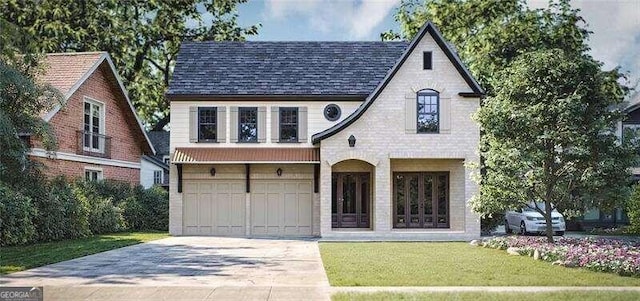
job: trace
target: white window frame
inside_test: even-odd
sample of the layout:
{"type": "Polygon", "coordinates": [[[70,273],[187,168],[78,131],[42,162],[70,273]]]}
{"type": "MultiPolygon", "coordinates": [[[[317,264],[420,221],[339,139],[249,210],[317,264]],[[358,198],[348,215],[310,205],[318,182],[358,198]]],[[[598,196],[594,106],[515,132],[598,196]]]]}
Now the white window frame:
{"type": "Polygon", "coordinates": [[[103,170],[102,168],[92,167],[85,167],[84,170],[84,180],[87,181],[94,181],[91,179],[87,180],[87,172],[96,172],[97,174],[97,181],[101,181],[104,179],[103,170]]]}
{"type": "MultiPolygon", "coordinates": [[[[105,103],[101,101],[85,96],[84,95],[84,99],[82,109],[82,124],[83,136],[84,134],[84,113],[85,115],[84,109],[85,103],[91,104],[90,113],[93,106],[98,107],[99,111],[100,124],[99,125],[99,135],[105,135],[106,131],[105,127],[106,107],[105,103]]],[[[83,149],[86,151],[104,153],[105,151],[105,139],[98,139],[98,148],[90,147],[84,145],[84,135],[83,138],[83,149]]],[[[90,118],[90,122],[92,122],[92,118],[90,118]]],[[[90,130],[92,125],[90,123],[90,130]]]]}
{"type": "Polygon", "coordinates": [[[153,181],[154,185],[159,185],[164,183],[164,181],[163,177],[164,171],[162,170],[153,170],[153,181]],[[159,175],[159,182],[156,182],[156,173],[160,174],[159,175]]]}
{"type": "Polygon", "coordinates": [[[168,155],[164,155],[162,158],[164,163],[167,164],[171,163],[170,162],[170,156],[168,155]]]}

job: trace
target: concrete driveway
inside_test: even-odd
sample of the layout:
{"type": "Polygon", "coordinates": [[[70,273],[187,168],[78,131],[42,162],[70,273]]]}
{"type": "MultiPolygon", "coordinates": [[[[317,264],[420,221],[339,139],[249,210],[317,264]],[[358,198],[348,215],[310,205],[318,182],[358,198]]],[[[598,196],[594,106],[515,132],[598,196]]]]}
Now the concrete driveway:
{"type": "Polygon", "coordinates": [[[142,300],[146,299],[169,300],[206,300],[242,299],[251,300],[296,300],[306,295],[311,299],[327,299],[329,284],[322,264],[316,240],[290,240],[201,237],[173,237],[101,253],[0,277],[0,286],[45,286],[45,300],[142,300]]]}

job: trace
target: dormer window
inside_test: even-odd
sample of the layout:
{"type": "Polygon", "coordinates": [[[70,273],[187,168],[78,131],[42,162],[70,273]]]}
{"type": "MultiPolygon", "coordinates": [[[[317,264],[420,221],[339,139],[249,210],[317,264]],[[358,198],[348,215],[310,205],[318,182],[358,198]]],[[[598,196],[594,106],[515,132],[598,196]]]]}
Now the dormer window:
{"type": "Polygon", "coordinates": [[[433,90],[422,90],[417,93],[417,133],[439,133],[439,93],[433,90]]]}

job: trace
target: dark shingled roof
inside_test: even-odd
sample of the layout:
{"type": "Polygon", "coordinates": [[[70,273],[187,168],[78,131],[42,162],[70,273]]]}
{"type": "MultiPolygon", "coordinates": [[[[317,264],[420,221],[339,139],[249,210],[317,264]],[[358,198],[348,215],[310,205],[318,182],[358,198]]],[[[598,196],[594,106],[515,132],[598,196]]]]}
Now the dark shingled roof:
{"type": "Polygon", "coordinates": [[[159,158],[161,161],[163,155],[169,155],[169,146],[170,132],[164,131],[148,131],[147,134],[156,151],[156,158],[159,158]]]}
{"type": "Polygon", "coordinates": [[[262,42],[255,41],[243,42],[207,42],[183,42],[179,53],[167,95],[304,95],[317,96],[330,95],[361,96],[365,97],[371,93],[394,65],[408,46],[408,42],[262,42]]]}

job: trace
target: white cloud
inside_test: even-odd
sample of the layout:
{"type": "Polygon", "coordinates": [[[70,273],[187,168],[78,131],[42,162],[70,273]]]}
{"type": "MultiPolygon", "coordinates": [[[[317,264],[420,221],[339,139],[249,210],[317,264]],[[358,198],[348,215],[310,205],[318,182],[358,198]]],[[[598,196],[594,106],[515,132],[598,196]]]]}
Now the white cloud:
{"type": "Polygon", "coordinates": [[[399,2],[399,0],[372,0],[356,1],[334,0],[266,0],[265,5],[267,18],[282,19],[293,17],[300,17],[306,20],[310,26],[324,33],[335,31],[338,32],[346,32],[352,39],[362,39],[371,35],[373,31],[394,8],[399,2]]]}
{"type": "MultiPolygon", "coordinates": [[[[588,29],[593,32],[590,37],[589,44],[592,49],[591,53],[595,59],[602,61],[608,70],[620,65],[623,71],[629,71],[631,80],[635,81],[640,79],[640,0],[630,0],[605,1],[597,0],[585,0],[583,1],[573,1],[572,6],[581,10],[580,14],[588,24],[588,29]]],[[[530,7],[546,7],[547,0],[528,0],[530,7]]]]}

